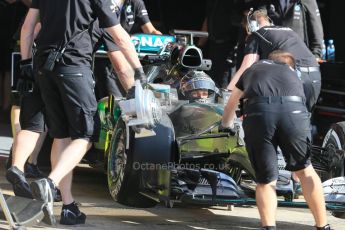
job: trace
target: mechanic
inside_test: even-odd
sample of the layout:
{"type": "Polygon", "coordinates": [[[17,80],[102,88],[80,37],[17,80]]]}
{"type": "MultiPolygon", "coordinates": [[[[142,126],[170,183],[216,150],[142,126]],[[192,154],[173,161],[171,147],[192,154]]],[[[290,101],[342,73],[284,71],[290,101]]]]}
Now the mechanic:
{"type": "MultiPolygon", "coordinates": [[[[27,181],[26,178],[43,178],[44,176],[36,164],[29,163],[35,160],[37,164],[37,157],[46,135],[46,131],[43,112],[44,110],[44,104],[41,98],[39,87],[38,85],[34,83],[34,72],[31,63],[27,65],[23,64],[26,61],[20,61],[20,69],[21,75],[18,80],[17,89],[20,93],[21,97],[21,106],[20,121],[18,125],[22,127],[21,131],[18,130],[18,135],[14,137],[13,152],[15,156],[12,163],[10,158],[8,168],[13,167],[7,171],[6,176],[9,182],[12,184],[15,195],[32,198],[32,194],[27,181]],[[25,162],[29,153],[30,156],[27,162],[25,162]],[[17,179],[19,174],[21,178],[17,179]],[[33,84],[36,86],[32,89],[33,84]]],[[[103,29],[99,28],[99,22],[97,19],[90,27],[90,36],[92,36],[93,47],[93,51],[96,52],[99,46],[103,45],[109,54],[112,50],[118,50],[118,48],[109,34],[103,29]]],[[[124,88],[134,86],[134,73],[125,83],[124,88]]],[[[39,22],[35,28],[35,34],[38,34],[41,26],[39,22]]],[[[61,197],[56,197],[54,201],[60,201],[61,197]]],[[[129,64],[129,71],[134,72],[129,64]]],[[[12,158],[12,153],[9,157],[12,158]]]]}
{"type": "Polygon", "coordinates": [[[319,61],[322,57],[322,52],[323,32],[323,28],[321,19],[320,14],[316,0],[296,0],[292,1],[282,0],[271,0],[267,1],[259,1],[265,4],[260,7],[266,9],[269,17],[270,17],[275,25],[287,27],[291,28],[294,31],[300,36],[307,46],[319,61]]]}
{"type": "MultiPolygon", "coordinates": [[[[8,35],[12,41],[11,44],[5,43],[0,44],[6,46],[6,49],[10,49],[15,50],[20,49],[14,44],[19,44],[19,40],[20,34],[20,29],[23,22],[29,6],[31,5],[31,0],[26,0],[14,1],[6,0],[5,2],[12,5],[7,6],[6,11],[8,12],[0,15],[6,17],[4,20],[6,25],[1,28],[12,27],[10,31],[2,30],[8,35]],[[14,18],[11,23],[8,23],[8,18],[14,18]]],[[[16,136],[21,127],[19,123],[20,105],[23,94],[27,94],[29,89],[32,85],[22,85],[19,79],[16,90],[12,90],[11,95],[11,122],[12,134],[15,140],[16,136]]],[[[43,132],[36,147],[25,164],[25,172],[27,177],[38,178],[44,177],[42,173],[37,166],[37,158],[45,136],[43,132]]],[[[6,168],[8,168],[11,166],[12,152],[12,147],[7,161],[6,168]]],[[[1,54],[10,60],[10,54],[6,55],[6,52],[0,51],[1,54]]],[[[11,87],[7,87],[3,92],[11,89],[11,87]]]]}
{"type": "Polygon", "coordinates": [[[319,65],[314,56],[296,33],[287,27],[272,26],[270,22],[270,19],[267,15],[267,10],[258,10],[247,16],[252,25],[248,25],[251,35],[248,37],[245,49],[245,55],[240,68],[236,73],[228,86],[228,89],[232,90],[244,71],[254,63],[260,59],[266,59],[271,51],[279,49],[292,53],[296,60],[296,67],[302,75],[300,77],[303,82],[304,91],[306,96],[306,104],[309,111],[311,111],[317,100],[321,90],[321,75],[319,65]]]}
{"type": "MultiPolygon", "coordinates": [[[[19,63],[20,69],[18,80],[17,78],[16,83],[16,90],[12,91],[11,123],[14,142],[11,149],[6,165],[7,169],[11,167],[12,163],[13,147],[17,145],[16,143],[17,135],[21,129],[20,120],[28,114],[21,114],[21,106],[26,107],[32,107],[32,103],[31,99],[31,92],[33,88],[33,83],[21,79],[28,78],[33,79],[33,73],[31,65],[27,65],[24,63],[19,63]]],[[[26,140],[31,143],[36,143],[30,148],[31,152],[30,156],[27,160],[24,165],[19,168],[22,172],[25,172],[25,177],[30,178],[43,178],[44,175],[39,168],[37,164],[38,156],[43,145],[47,132],[42,130],[39,135],[37,141],[33,142],[28,139],[26,140]]],[[[35,28],[34,37],[36,37],[40,29],[40,23],[38,23],[35,28]]],[[[21,192],[16,192],[18,188],[13,184],[13,190],[16,195],[20,194],[23,195],[21,192]]],[[[20,41],[20,26],[17,35],[16,40],[20,41]]],[[[27,6],[29,7],[31,3],[31,0],[27,0],[29,5],[27,6]]],[[[24,148],[27,152],[29,149],[24,148]]],[[[28,113],[30,116],[32,114],[28,113]]],[[[30,135],[29,138],[33,136],[30,135]]],[[[31,195],[27,197],[31,197],[31,195]]]]}
{"type": "Polygon", "coordinates": [[[237,33],[237,29],[234,25],[233,19],[236,14],[234,0],[207,0],[206,7],[206,17],[202,26],[202,31],[207,31],[209,35],[207,39],[199,39],[198,46],[202,47],[206,46],[206,54],[212,61],[212,67],[209,74],[215,82],[217,86],[221,88],[224,87],[228,84],[228,79],[226,75],[227,64],[226,60],[236,43],[237,36],[232,36],[237,33]]]}
{"type": "MultiPolygon", "coordinates": [[[[133,84],[132,79],[134,74],[131,67],[124,56],[116,46],[108,44],[106,50],[111,63],[107,59],[105,63],[99,63],[99,66],[95,65],[96,84],[97,96],[100,98],[110,95],[122,96],[119,90],[112,72],[113,66],[119,79],[119,80],[125,91],[128,91],[133,84]],[[111,50],[108,49],[112,46],[111,50]]],[[[151,34],[163,34],[154,27],[149,18],[149,16],[144,3],[142,0],[115,0],[114,2],[116,6],[115,9],[116,13],[119,18],[121,26],[130,34],[137,32],[139,27],[144,33],[151,34]]],[[[103,34],[101,31],[97,31],[93,34],[103,34]]],[[[97,35],[93,39],[99,40],[97,35]]],[[[112,40],[106,42],[111,44],[112,40]]],[[[98,30],[96,25],[94,30],[98,30]]]]}
{"type": "Polygon", "coordinates": [[[119,24],[114,10],[116,6],[113,1],[95,1],[91,0],[85,1],[70,0],[50,1],[33,0],[32,4],[22,28],[21,39],[21,52],[23,60],[30,59],[34,27],[39,20],[43,25],[37,40],[37,51],[35,55],[35,69],[37,68],[36,76],[40,89],[45,108],[46,118],[49,134],[54,138],[51,158],[52,170],[47,179],[33,181],[30,186],[34,197],[49,203],[46,211],[50,214],[47,222],[54,223],[55,219],[53,214],[52,199],[56,186],[60,188],[63,202],[60,223],[72,225],[85,223],[86,215],[79,211],[71,193],[72,171],[90,147],[92,142],[98,139],[97,135],[99,126],[99,119],[97,113],[97,103],[93,90],[94,85],[91,71],[92,49],[90,36],[87,32],[91,23],[98,17],[100,22],[100,26],[105,28],[115,41],[126,58],[135,69],[135,78],[145,83],[146,77],[129,36],[119,24]]]}
{"type": "Polygon", "coordinates": [[[261,220],[262,229],[276,229],[275,214],[277,206],[277,200],[275,187],[278,177],[277,146],[281,148],[287,164],[286,169],[295,172],[301,180],[304,196],[310,208],[316,223],[316,229],[331,229],[327,223],[325,203],[321,181],[311,164],[311,143],[310,114],[306,108],[302,82],[299,79],[295,70],[295,61],[292,54],[281,50],[275,50],[269,56],[269,60],[261,60],[247,69],[237,83],[224,110],[220,131],[228,131],[233,132],[235,114],[240,98],[244,98],[243,109],[243,126],[246,146],[252,166],[255,171],[257,185],[256,190],[256,200],[261,220]]]}

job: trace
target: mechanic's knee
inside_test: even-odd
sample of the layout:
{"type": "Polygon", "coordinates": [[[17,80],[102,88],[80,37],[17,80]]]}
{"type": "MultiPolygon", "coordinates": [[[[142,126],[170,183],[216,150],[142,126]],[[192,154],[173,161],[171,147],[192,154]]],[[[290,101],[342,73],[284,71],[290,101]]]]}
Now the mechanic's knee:
{"type": "Polygon", "coordinates": [[[316,173],[312,165],[311,164],[302,169],[298,170],[294,172],[297,176],[297,177],[301,179],[307,177],[315,175],[316,173]]]}
{"type": "Polygon", "coordinates": [[[272,180],[267,179],[269,180],[257,182],[257,186],[263,186],[261,187],[266,186],[276,187],[277,181],[276,179],[270,179],[272,180]]]}

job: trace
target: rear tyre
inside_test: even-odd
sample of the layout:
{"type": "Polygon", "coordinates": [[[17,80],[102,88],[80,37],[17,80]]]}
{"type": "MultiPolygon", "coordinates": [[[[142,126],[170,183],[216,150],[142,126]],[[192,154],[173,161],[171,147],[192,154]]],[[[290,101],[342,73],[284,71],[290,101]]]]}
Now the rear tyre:
{"type": "Polygon", "coordinates": [[[322,147],[326,148],[327,149],[326,154],[327,154],[328,162],[330,162],[330,170],[327,170],[327,172],[321,172],[320,175],[322,181],[341,176],[344,176],[345,166],[344,153],[335,150],[344,150],[345,148],[345,122],[338,122],[340,123],[333,124],[331,128],[327,133],[323,142],[322,147]]]}
{"type": "MultiPolygon", "coordinates": [[[[126,149],[126,137],[127,133],[125,123],[121,120],[119,120],[116,126],[111,140],[109,152],[108,156],[107,169],[108,187],[111,195],[113,199],[120,203],[124,205],[135,207],[144,208],[154,207],[157,203],[157,201],[151,199],[141,194],[139,189],[140,181],[140,171],[133,168],[133,155],[131,149],[132,148],[126,149]]],[[[135,141],[133,132],[130,128],[130,142],[135,141]]]]}
{"type": "MultiPolygon", "coordinates": [[[[331,128],[327,133],[323,142],[322,147],[326,148],[329,154],[329,158],[331,162],[331,164],[329,172],[321,172],[320,178],[324,181],[336,177],[345,176],[345,159],[344,152],[340,153],[335,150],[345,150],[345,122],[338,122],[340,123],[333,124],[331,128]]],[[[333,211],[332,215],[338,218],[345,218],[345,212],[341,212],[333,211]]]]}

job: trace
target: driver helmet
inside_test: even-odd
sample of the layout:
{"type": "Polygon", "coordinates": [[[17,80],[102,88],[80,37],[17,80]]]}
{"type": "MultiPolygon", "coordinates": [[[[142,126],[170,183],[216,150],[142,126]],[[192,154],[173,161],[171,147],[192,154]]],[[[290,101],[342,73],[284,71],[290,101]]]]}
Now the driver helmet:
{"type": "Polygon", "coordinates": [[[206,73],[202,71],[192,70],[187,73],[181,80],[180,87],[181,94],[188,100],[192,102],[209,103],[214,103],[216,94],[218,92],[218,88],[216,87],[215,83],[206,73]]]}

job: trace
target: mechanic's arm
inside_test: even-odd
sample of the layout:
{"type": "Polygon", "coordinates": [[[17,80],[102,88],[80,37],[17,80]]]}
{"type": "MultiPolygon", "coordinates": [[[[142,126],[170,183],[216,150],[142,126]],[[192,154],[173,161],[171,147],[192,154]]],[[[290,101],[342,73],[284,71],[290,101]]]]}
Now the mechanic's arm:
{"type": "Polygon", "coordinates": [[[124,55],[119,51],[113,51],[107,53],[110,60],[117,74],[123,88],[127,91],[135,84],[134,81],[134,72],[133,70],[127,61],[124,55]]]}
{"type": "Polygon", "coordinates": [[[161,35],[162,33],[154,27],[152,23],[150,22],[149,22],[145,23],[145,24],[141,26],[141,28],[144,33],[151,34],[156,34],[161,35]]]}
{"type": "Polygon", "coordinates": [[[229,84],[226,89],[233,90],[235,89],[235,85],[239,79],[242,75],[244,71],[248,68],[254,63],[260,59],[260,57],[258,54],[254,53],[252,54],[248,54],[244,56],[241,66],[238,70],[234,75],[229,84]]]}
{"type": "Polygon", "coordinates": [[[320,14],[316,0],[306,0],[301,3],[305,6],[306,15],[307,31],[307,32],[309,47],[309,48],[314,55],[317,59],[321,59],[322,57],[322,42],[324,37],[322,24],[320,14]]]}
{"type": "Polygon", "coordinates": [[[39,20],[39,10],[37,9],[30,8],[26,17],[23,25],[21,29],[20,44],[20,48],[22,59],[23,60],[28,59],[32,57],[32,48],[34,40],[35,31],[35,27],[39,20]]]}
{"type": "Polygon", "coordinates": [[[236,113],[235,113],[240,99],[243,95],[243,91],[242,91],[236,87],[235,87],[232,92],[227,104],[224,109],[224,113],[222,117],[222,126],[225,127],[232,127],[233,125],[234,120],[236,117],[236,113]]]}
{"type": "Polygon", "coordinates": [[[118,25],[106,28],[105,29],[111,36],[114,40],[114,41],[119,47],[121,51],[124,55],[127,60],[130,64],[133,69],[143,68],[140,62],[134,46],[130,39],[130,37],[128,33],[118,24],[118,25]]]}

